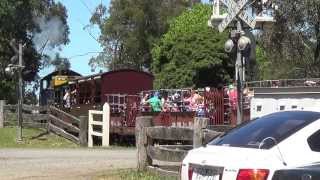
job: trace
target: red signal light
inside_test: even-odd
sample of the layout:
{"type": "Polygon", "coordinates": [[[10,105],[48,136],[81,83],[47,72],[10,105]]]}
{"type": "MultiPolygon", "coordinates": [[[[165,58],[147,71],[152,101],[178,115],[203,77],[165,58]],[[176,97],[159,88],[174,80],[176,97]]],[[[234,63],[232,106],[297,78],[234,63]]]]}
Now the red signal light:
{"type": "Polygon", "coordinates": [[[237,180],[267,180],[267,178],[269,174],[269,170],[265,169],[240,169],[237,177],[237,180]]]}
{"type": "Polygon", "coordinates": [[[189,164],[188,173],[188,180],[192,180],[193,173],[193,169],[192,166],[191,168],[189,164]]]}

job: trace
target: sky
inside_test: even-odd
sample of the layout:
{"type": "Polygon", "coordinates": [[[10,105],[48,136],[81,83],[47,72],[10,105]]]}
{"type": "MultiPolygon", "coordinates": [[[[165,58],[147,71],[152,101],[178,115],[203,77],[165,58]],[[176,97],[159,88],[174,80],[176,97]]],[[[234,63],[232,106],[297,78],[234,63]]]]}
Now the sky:
{"type": "MultiPolygon", "coordinates": [[[[69,34],[70,44],[61,47],[60,55],[63,57],[69,58],[71,65],[71,69],[83,75],[89,75],[97,73],[101,70],[96,68],[96,72],[91,72],[91,68],[88,64],[90,58],[99,54],[90,52],[101,52],[102,48],[96,39],[98,39],[100,34],[99,28],[97,26],[90,28],[84,29],[85,26],[90,24],[89,21],[94,10],[98,4],[102,3],[108,8],[111,0],[56,0],[63,4],[67,8],[68,14],[68,23],[70,30],[70,36],[69,34]]],[[[46,68],[40,71],[40,77],[43,77],[55,70],[51,67],[52,68],[46,68]]],[[[55,54],[55,52],[49,52],[49,54],[55,54]]],[[[208,2],[208,0],[203,0],[203,2],[208,2]]]]}
{"type": "MultiPolygon", "coordinates": [[[[110,0],[57,0],[64,4],[68,11],[68,23],[70,30],[69,38],[71,42],[67,45],[61,47],[62,51],[60,51],[61,56],[64,57],[69,58],[71,65],[71,69],[83,75],[88,75],[93,74],[98,72],[100,70],[96,70],[96,72],[91,72],[91,68],[88,64],[90,58],[97,55],[97,53],[90,53],[93,52],[101,52],[102,50],[99,43],[94,39],[98,39],[100,32],[97,26],[90,28],[84,29],[85,26],[90,24],[89,20],[90,20],[92,13],[97,5],[101,3],[101,2],[108,7],[110,0]],[[94,36],[94,38],[90,35],[88,31],[94,36]]],[[[42,77],[52,72],[54,68],[46,68],[40,71],[40,76],[42,77]]]]}

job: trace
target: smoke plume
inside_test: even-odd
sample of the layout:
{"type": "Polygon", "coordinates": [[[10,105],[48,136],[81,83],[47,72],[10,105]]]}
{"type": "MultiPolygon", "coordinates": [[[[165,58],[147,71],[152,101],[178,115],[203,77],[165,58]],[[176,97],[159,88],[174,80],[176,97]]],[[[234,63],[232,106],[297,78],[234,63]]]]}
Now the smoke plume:
{"type": "Polygon", "coordinates": [[[38,17],[34,19],[39,28],[39,31],[33,33],[33,41],[37,48],[38,52],[42,54],[48,47],[50,51],[54,49],[54,48],[59,47],[60,44],[64,44],[65,34],[67,30],[67,25],[64,24],[59,17],[52,17],[48,19],[49,18],[43,17],[38,17]]]}

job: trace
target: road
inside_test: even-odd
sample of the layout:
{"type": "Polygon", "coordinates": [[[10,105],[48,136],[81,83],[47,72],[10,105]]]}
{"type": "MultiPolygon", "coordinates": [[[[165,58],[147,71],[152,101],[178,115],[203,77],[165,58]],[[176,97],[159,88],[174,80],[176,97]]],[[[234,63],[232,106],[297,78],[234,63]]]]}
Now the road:
{"type": "Polygon", "coordinates": [[[126,168],[136,168],[136,150],[132,148],[133,149],[0,149],[0,179],[11,180],[19,180],[23,179],[42,180],[60,179],[75,180],[89,180],[97,174],[105,171],[126,168]]]}

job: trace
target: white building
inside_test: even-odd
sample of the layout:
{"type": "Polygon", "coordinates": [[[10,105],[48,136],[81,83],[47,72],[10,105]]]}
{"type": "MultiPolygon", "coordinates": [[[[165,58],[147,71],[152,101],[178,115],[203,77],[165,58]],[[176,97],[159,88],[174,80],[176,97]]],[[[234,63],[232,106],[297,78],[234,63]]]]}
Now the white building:
{"type": "Polygon", "coordinates": [[[294,87],[260,87],[250,88],[254,91],[254,95],[251,100],[250,105],[250,109],[251,119],[263,116],[272,113],[280,111],[302,110],[303,111],[316,111],[320,112],[320,87],[315,87],[302,86],[294,87]]]}

